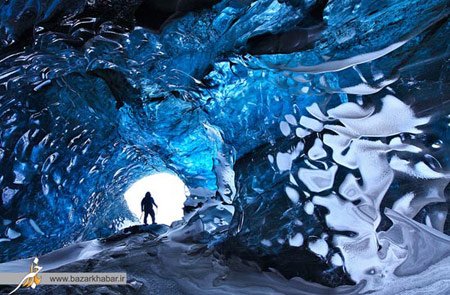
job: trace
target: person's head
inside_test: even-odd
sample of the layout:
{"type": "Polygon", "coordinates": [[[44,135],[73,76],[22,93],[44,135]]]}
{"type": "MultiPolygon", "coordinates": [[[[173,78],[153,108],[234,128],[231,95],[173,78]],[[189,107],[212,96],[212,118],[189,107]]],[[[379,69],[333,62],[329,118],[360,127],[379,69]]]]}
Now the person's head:
{"type": "Polygon", "coordinates": [[[148,191],[145,195],[145,197],[151,197],[151,193],[149,192],[148,191]]]}

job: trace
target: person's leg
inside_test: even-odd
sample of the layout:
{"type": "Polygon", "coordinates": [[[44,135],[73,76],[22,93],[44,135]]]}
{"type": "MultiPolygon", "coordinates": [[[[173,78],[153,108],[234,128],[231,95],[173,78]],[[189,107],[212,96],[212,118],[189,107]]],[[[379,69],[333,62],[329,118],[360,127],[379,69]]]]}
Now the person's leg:
{"type": "Polygon", "coordinates": [[[153,224],[157,223],[155,221],[155,214],[154,210],[152,210],[148,213],[150,213],[152,220],[152,224],[153,224]]]}
{"type": "Polygon", "coordinates": [[[149,212],[145,211],[144,214],[144,224],[147,225],[147,219],[149,212]]]}

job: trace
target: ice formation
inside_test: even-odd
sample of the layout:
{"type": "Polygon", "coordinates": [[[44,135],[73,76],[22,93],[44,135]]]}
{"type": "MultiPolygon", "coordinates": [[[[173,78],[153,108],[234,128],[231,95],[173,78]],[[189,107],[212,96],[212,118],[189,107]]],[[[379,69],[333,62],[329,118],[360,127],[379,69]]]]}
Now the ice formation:
{"type": "Polygon", "coordinates": [[[122,195],[134,181],[153,173],[169,171],[183,179],[192,194],[186,200],[185,226],[171,235],[174,240],[191,239],[259,263],[264,268],[274,268],[289,278],[296,276],[331,287],[361,283],[364,291],[376,291],[429,269],[449,255],[448,188],[450,168],[448,140],[450,119],[448,68],[448,1],[407,0],[367,1],[345,0],[174,1],[130,0],[41,0],[35,1],[13,0],[0,3],[0,190],[3,196],[0,208],[0,261],[5,261],[48,252],[75,242],[110,235],[127,219],[132,219],[122,195]]]}

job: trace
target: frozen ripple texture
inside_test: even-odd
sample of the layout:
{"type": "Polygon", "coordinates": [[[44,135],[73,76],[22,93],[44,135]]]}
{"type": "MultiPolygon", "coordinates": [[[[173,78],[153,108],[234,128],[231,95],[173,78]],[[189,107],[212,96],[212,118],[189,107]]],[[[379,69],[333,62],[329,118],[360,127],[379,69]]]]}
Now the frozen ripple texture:
{"type": "MultiPolygon", "coordinates": [[[[110,235],[132,217],[122,197],[129,184],[154,172],[171,171],[182,177],[192,193],[186,203],[193,211],[186,215],[186,230],[177,239],[190,239],[254,261],[264,269],[274,268],[288,278],[297,277],[332,287],[356,283],[366,291],[384,291],[436,267],[448,268],[450,222],[448,218],[450,164],[448,143],[450,116],[448,69],[448,1],[261,0],[257,1],[168,1],[163,5],[156,1],[112,0],[108,1],[12,0],[0,3],[0,234],[0,261],[5,261],[45,253],[77,241],[110,235]]],[[[420,279],[428,291],[449,281],[428,275],[420,279]]]]}

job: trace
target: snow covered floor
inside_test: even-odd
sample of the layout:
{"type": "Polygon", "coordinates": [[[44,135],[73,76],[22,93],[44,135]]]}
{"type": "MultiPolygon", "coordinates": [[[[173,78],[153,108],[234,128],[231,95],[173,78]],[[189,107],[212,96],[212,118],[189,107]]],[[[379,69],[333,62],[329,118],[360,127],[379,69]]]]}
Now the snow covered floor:
{"type": "MultiPolygon", "coordinates": [[[[108,286],[38,286],[39,294],[232,294],[357,294],[362,286],[347,286],[331,289],[296,278],[287,280],[276,272],[262,272],[255,264],[236,258],[225,259],[216,251],[207,249],[203,244],[188,244],[176,242],[163,235],[156,237],[151,226],[144,229],[140,228],[129,234],[119,234],[104,240],[96,240],[75,244],[40,257],[40,265],[44,267],[43,271],[68,272],[127,272],[128,285],[108,286]]],[[[394,285],[387,290],[375,294],[450,294],[450,257],[429,269],[427,275],[422,274],[416,278],[409,278],[394,285]],[[435,279],[431,282],[425,279],[430,277],[435,279]]],[[[0,264],[0,271],[22,272],[29,267],[29,259],[0,264]]],[[[36,294],[36,290],[21,290],[22,294],[36,294]]],[[[2,292],[8,292],[10,288],[5,286],[0,288],[2,292]]]]}

